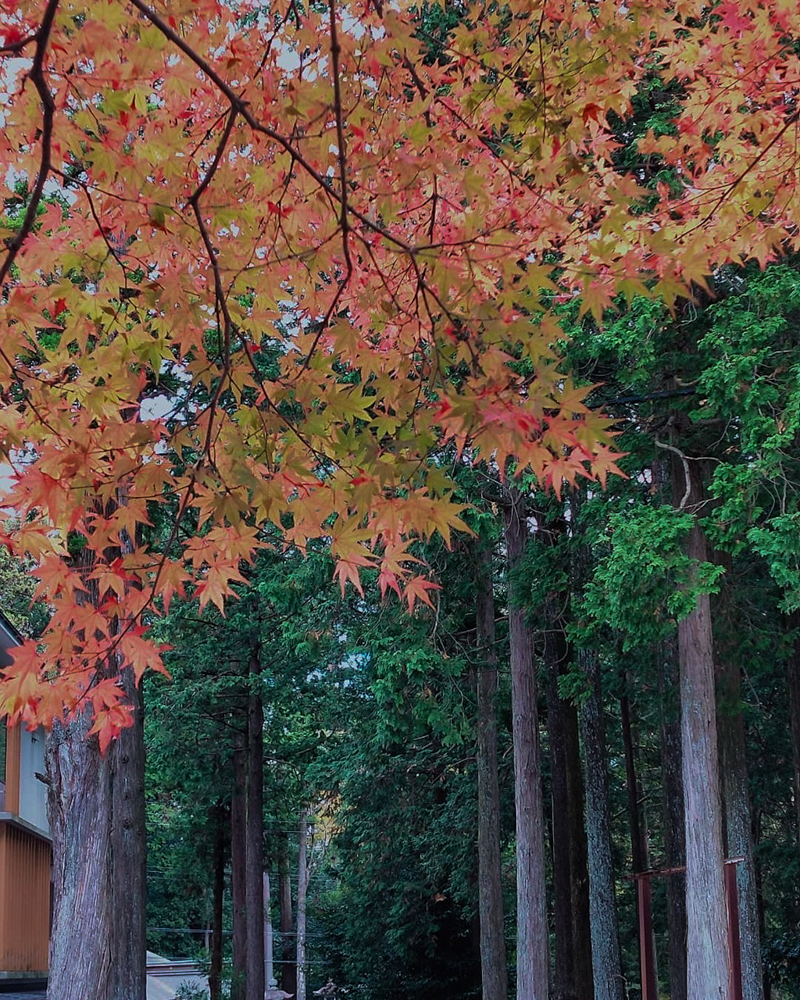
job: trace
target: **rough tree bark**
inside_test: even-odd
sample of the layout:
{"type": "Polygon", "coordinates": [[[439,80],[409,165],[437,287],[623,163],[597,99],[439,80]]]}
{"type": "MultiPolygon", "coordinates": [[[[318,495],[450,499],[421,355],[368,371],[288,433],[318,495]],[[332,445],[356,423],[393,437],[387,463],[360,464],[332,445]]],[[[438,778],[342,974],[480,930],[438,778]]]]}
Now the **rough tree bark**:
{"type": "MultiPolygon", "coordinates": [[[[146,1000],[146,855],[144,769],[145,760],[142,695],[130,667],[120,672],[120,681],[133,711],[133,722],[101,753],[97,736],[87,737],[91,724],[87,709],[67,725],[55,724],[47,741],[46,764],[48,787],[47,809],[53,844],[53,891],[48,990],[49,1000],[146,1000]]],[[[100,596],[90,576],[92,566],[84,562],[76,566],[85,578],[89,599],[96,604],[100,596]]],[[[126,502],[123,489],[109,502],[104,511],[106,516],[126,502]]],[[[131,552],[134,544],[123,531],[117,553],[131,552]]],[[[117,674],[120,663],[113,663],[111,673],[117,674]]]]}
{"type": "Polygon", "coordinates": [[[561,595],[551,595],[546,602],[544,613],[543,658],[548,677],[547,696],[547,719],[550,749],[551,795],[551,848],[553,868],[555,961],[552,993],[554,1000],[581,1000],[593,994],[587,850],[584,817],[583,780],[580,756],[577,711],[573,703],[559,698],[558,677],[567,667],[568,649],[561,613],[561,595]]]}
{"type": "Polygon", "coordinates": [[[288,833],[284,831],[280,836],[278,849],[280,929],[281,939],[281,990],[294,996],[297,990],[296,959],[296,949],[293,934],[293,922],[292,899],[289,860],[288,833]]]}
{"type": "MultiPolygon", "coordinates": [[[[683,801],[681,738],[678,698],[675,693],[679,685],[676,642],[672,639],[661,644],[661,669],[660,673],[662,806],[664,833],[665,867],[679,868],[685,865],[685,825],[683,801]]],[[[687,1000],[686,935],[686,900],[685,873],[675,873],[667,877],[668,958],[671,1000],[687,1000]]]]}
{"type": "Polygon", "coordinates": [[[489,546],[478,543],[475,548],[476,615],[477,643],[481,661],[477,673],[477,699],[478,721],[477,744],[479,903],[483,1000],[507,1000],[507,977],[502,895],[496,705],[497,679],[497,665],[495,647],[495,614],[492,581],[492,554],[489,546]]]}
{"type": "Polygon", "coordinates": [[[263,896],[264,900],[263,923],[265,966],[265,983],[267,988],[271,987],[274,975],[273,938],[271,916],[270,882],[269,874],[265,871],[263,875],[263,896]]]}
{"type": "MultiPolygon", "coordinates": [[[[765,940],[765,903],[763,891],[763,875],[761,865],[756,863],[756,885],[758,905],[759,932],[761,941],[765,940]]],[[[763,813],[761,809],[756,809],[753,816],[753,833],[754,849],[757,855],[762,838],[762,821],[763,813]]],[[[764,965],[764,1000],[772,1000],[772,987],[769,966],[764,965]]]]}
{"type": "Polygon", "coordinates": [[[798,848],[800,845],[800,610],[795,610],[789,618],[788,627],[794,631],[794,638],[791,652],[787,664],[787,676],[789,696],[790,725],[792,742],[793,781],[793,792],[796,821],[796,836],[798,848]]]}
{"type": "Polygon", "coordinates": [[[517,1000],[547,1000],[549,988],[549,938],[547,922],[541,761],[535,672],[530,638],[513,574],[523,560],[528,538],[523,496],[515,489],[511,489],[511,503],[504,512],[505,532],[509,577],[509,628],[515,781],[517,876],[517,1000]]]}
{"type": "MultiPolygon", "coordinates": [[[[716,1000],[729,997],[729,953],[727,931],[727,911],[724,887],[721,796],[719,771],[712,621],[709,594],[699,594],[693,611],[678,623],[678,650],[686,863],[687,965],[687,994],[689,999],[716,1000]]],[[[671,454],[670,473],[673,503],[676,507],[690,511],[697,517],[702,514],[705,501],[702,462],[688,459],[676,446],[661,444],[671,454]]],[[[705,535],[695,519],[686,543],[685,554],[696,563],[708,562],[708,548],[705,535]]],[[[673,424],[685,430],[685,417],[675,413],[673,424]]]]}
{"type": "MultiPolygon", "coordinates": [[[[728,857],[740,857],[744,859],[736,868],[739,900],[739,922],[743,1000],[764,1000],[764,980],[761,953],[752,817],[747,766],[745,726],[741,703],[741,672],[737,660],[735,614],[729,584],[723,582],[723,589],[713,603],[715,646],[719,705],[717,721],[720,772],[722,785],[724,847],[728,857]]],[[[725,553],[715,553],[715,561],[720,562],[729,572],[732,567],[730,558],[725,553]]]]}
{"type": "Polygon", "coordinates": [[[597,655],[591,650],[580,650],[578,654],[579,663],[590,683],[590,693],[581,708],[580,721],[585,766],[586,818],[589,870],[589,886],[591,937],[595,1000],[624,1000],[625,991],[622,972],[611,840],[600,666],[597,655]]]}
{"type": "MultiPolygon", "coordinates": [[[[627,692],[620,697],[620,711],[626,778],[626,795],[627,801],[632,864],[634,872],[645,871],[649,865],[647,848],[643,834],[638,799],[639,788],[636,773],[635,751],[630,702],[627,692]]],[[[623,676],[623,686],[628,682],[623,676]]]]}
{"type": "MultiPolygon", "coordinates": [[[[643,872],[649,868],[649,862],[646,827],[642,820],[639,806],[640,788],[636,772],[636,759],[630,701],[627,692],[627,677],[623,674],[623,693],[620,699],[620,711],[626,774],[626,792],[628,811],[632,868],[634,873],[643,872]]],[[[653,965],[650,970],[648,982],[648,992],[650,996],[657,997],[657,980],[655,938],[651,930],[651,953],[654,957],[653,965]]]]}
{"type": "MultiPolygon", "coordinates": [[[[711,614],[708,594],[701,594],[693,611],[679,623],[678,636],[680,671],[682,752],[686,842],[687,974],[687,997],[714,1000],[728,997],[728,959],[727,916],[723,876],[723,855],[711,614]]],[[[699,562],[707,561],[706,538],[696,523],[690,532],[686,551],[690,558],[699,562]]],[[[699,499],[700,491],[693,486],[693,491],[699,499]]]]}
{"type": "Polygon", "coordinates": [[[297,955],[296,959],[297,979],[296,1000],[306,1000],[307,983],[306,952],[306,927],[308,872],[307,852],[308,830],[308,818],[304,812],[300,821],[298,860],[297,922],[297,955]]]}
{"type": "Polygon", "coordinates": [[[85,712],[67,726],[54,725],[47,745],[48,816],[53,838],[53,932],[50,944],[49,1000],[145,1000],[146,984],[145,917],[145,875],[144,746],[141,696],[128,669],[123,675],[126,690],[135,707],[135,722],[101,755],[97,737],[86,735],[92,723],[85,712]]]}
{"type": "Polygon", "coordinates": [[[234,766],[234,780],[231,805],[231,878],[233,921],[233,976],[231,992],[232,1000],[245,1000],[246,969],[245,959],[247,950],[246,861],[246,736],[240,732],[236,737],[233,756],[234,766]]]}
{"type": "Polygon", "coordinates": [[[264,974],[263,897],[263,708],[259,686],[261,667],[258,655],[255,651],[250,657],[249,670],[251,686],[248,697],[247,774],[246,817],[246,909],[247,913],[246,964],[246,1000],[263,1000],[265,989],[264,974]]]}
{"type": "Polygon", "coordinates": [[[222,1000],[221,980],[223,961],[223,909],[225,878],[226,844],[225,829],[226,811],[222,803],[217,803],[211,810],[211,818],[214,831],[213,871],[212,931],[209,975],[208,979],[210,1000],[222,1000]]]}

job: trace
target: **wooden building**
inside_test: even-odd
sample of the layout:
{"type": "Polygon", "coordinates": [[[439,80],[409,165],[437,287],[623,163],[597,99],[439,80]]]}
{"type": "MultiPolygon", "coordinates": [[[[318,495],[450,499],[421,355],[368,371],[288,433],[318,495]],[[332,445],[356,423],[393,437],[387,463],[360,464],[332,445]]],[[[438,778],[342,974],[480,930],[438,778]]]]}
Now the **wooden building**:
{"type": "MultiPolygon", "coordinates": [[[[8,727],[4,718],[0,723],[0,979],[43,978],[47,973],[50,917],[51,847],[46,812],[46,787],[38,776],[44,773],[44,734],[42,730],[30,732],[22,726],[8,727]]],[[[0,664],[8,663],[9,651],[22,640],[12,625],[0,613],[0,664]]]]}

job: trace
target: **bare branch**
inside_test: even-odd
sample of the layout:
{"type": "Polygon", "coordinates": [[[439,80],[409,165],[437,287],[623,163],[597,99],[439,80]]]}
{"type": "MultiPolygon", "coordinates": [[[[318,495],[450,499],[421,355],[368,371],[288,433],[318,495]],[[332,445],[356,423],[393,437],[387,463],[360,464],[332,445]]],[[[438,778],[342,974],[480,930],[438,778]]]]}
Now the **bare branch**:
{"type": "Polygon", "coordinates": [[[670,444],[660,441],[656,438],[654,441],[655,445],[663,450],[667,450],[679,457],[682,463],[685,480],[685,492],[678,507],[679,510],[684,510],[688,502],[691,492],[691,486],[690,471],[688,461],[688,457],[676,447],[670,444]]]}

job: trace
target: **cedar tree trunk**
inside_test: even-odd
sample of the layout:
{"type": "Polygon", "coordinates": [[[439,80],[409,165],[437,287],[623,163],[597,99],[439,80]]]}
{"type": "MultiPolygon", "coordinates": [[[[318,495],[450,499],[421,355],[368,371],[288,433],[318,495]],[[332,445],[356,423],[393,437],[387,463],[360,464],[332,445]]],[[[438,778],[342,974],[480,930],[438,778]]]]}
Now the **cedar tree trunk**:
{"type": "MultiPolygon", "coordinates": [[[[743,861],[736,867],[739,902],[739,922],[743,1000],[763,1000],[764,994],[753,835],[746,753],[745,725],[741,705],[741,674],[738,662],[735,635],[735,609],[731,603],[730,585],[724,581],[722,591],[713,603],[719,706],[717,721],[724,824],[724,845],[728,857],[744,857],[743,861]]],[[[725,553],[719,553],[719,561],[730,571],[731,561],[725,553]]]]}
{"type": "Polygon", "coordinates": [[[572,702],[561,699],[558,690],[558,677],[567,667],[568,649],[560,612],[561,595],[555,594],[546,601],[543,657],[549,680],[547,687],[552,807],[551,846],[553,864],[555,961],[553,988],[553,1000],[580,1000],[593,997],[593,985],[589,907],[589,888],[582,776],[576,707],[572,702]]]}
{"type": "Polygon", "coordinates": [[[306,927],[308,872],[307,854],[308,824],[307,814],[303,813],[300,823],[298,859],[297,925],[297,987],[296,1000],[306,1000],[307,982],[306,955],[306,927]]]}
{"type": "Polygon", "coordinates": [[[246,759],[245,736],[238,732],[235,743],[233,759],[234,763],[234,782],[231,806],[231,878],[233,921],[233,967],[232,1000],[245,1000],[247,938],[246,875],[246,759]]]}
{"type": "MultiPolygon", "coordinates": [[[[728,978],[729,958],[727,932],[727,915],[723,876],[723,856],[712,633],[709,595],[701,594],[693,611],[679,623],[678,636],[680,671],[682,753],[686,844],[687,972],[687,994],[690,999],[717,1000],[728,997],[728,978]]],[[[686,552],[692,560],[707,561],[707,544],[701,529],[695,523],[689,535],[686,552]]]]}
{"type": "Polygon", "coordinates": [[[509,577],[509,628],[515,781],[517,888],[517,1000],[547,1000],[549,989],[549,937],[547,921],[541,762],[535,673],[530,636],[525,621],[514,573],[522,562],[528,537],[523,498],[517,489],[512,489],[510,506],[505,509],[505,532],[509,577]]]}
{"type": "Polygon", "coordinates": [[[248,698],[247,788],[246,815],[246,995],[246,1000],[263,1000],[265,994],[263,919],[264,905],[263,886],[263,709],[259,686],[261,667],[257,654],[252,654],[249,666],[251,686],[248,698]]]}
{"type": "Polygon", "coordinates": [[[586,818],[589,870],[589,888],[592,955],[595,1000],[625,1000],[624,980],[622,974],[611,839],[603,711],[599,660],[593,651],[581,650],[578,655],[580,664],[589,681],[590,692],[581,709],[580,717],[585,766],[586,818]]]}
{"type": "Polygon", "coordinates": [[[225,826],[226,812],[224,806],[218,804],[211,809],[211,816],[214,830],[213,869],[212,931],[209,976],[209,1000],[221,1000],[221,980],[223,961],[223,908],[225,879],[226,847],[225,826]]]}
{"type": "Polygon", "coordinates": [[[269,875],[265,870],[263,877],[264,914],[263,923],[265,966],[265,982],[267,989],[271,984],[274,978],[273,939],[271,913],[270,884],[269,875]]]}
{"type": "Polygon", "coordinates": [[[489,546],[478,544],[475,549],[476,612],[477,640],[481,660],[476,683],[478,721],[477,744],[479,903],[483,1000],[507,1000],[507,977],[502,894],[496,704],[497,682],[497,668],[495,646],[495,614],[492,584],[492,555],[489,546]]]}
{"type": "MultiPolygon", "coordinates": [[[[660,683],[661,703],[661,747],[662,807],[664,830],[665,867],[679,868],[685,865],[685,826],[683,800],[681,737],[678,700],[674,694],[678,687],[677,651],[674,640],[662,643],[660,683]]],[[[669,944],[669,975],[671,1000],[687,1000],[686,890],[684,873],[676,873],[668,876],[666,885],[669,944]]]]}
{"type": "Polygon", "coordinates": [[[281,989],[293,996],[297,992],[296,951],[295,942],[292,937],[293,925],[291,882],[290,877],[288,842],[288,833],[283,832],[279,841],[279,898],[281,945],[281,989]]]}
{"type": "Polygon", "coordinates": [[[794,611],[790,616],[789,625],[794,631],[794,639],[787,666],[787,672],[792,750],[793,774],[793,792],[796,821],[796,835],[798,848],[800,845],[800,611],[794,611]]]}
{"type": "MultiPolygon", "coordinates": [[[[644,872],[649,867],[646,827],[642,821],[639,806],[640,788],[636,773],[636,763],[630,701],[626,690],[620,699],[620,711],[626,774],[626,792],[628,811],[632,867],[634,873],[644,872]]],[[[651,930],[650,953],[653,957],[653,963],[649,971],[648,990],[650,996],[657,997],[657,964],[654,932],[651,930]]],[[[627,677],[623,675],[623,688],[627,688],[627,677]]],[[[637,900],[637,916],[642,917],[638,912],[638,897],[637,900]]]]}

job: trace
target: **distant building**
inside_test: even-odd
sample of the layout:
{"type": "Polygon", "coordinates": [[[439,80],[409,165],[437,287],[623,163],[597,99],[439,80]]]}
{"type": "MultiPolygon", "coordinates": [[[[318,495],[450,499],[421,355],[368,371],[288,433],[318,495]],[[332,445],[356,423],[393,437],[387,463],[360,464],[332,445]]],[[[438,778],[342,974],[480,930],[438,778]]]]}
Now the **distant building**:
{"type": "Polygon", "coordinates": [[[174,1000],[176,993],[181,986],[187,986],[195,990],[208,990],[208,978],[201,973],[198,963],[191,960],[178,959],[173,961],[148,951],[147,958],[146,1000],[174,1000]]]}
{"type": "MultiPolygon", "coordinates": [[[[51,887],[51,842],[46,813],[46,785],[36,776],[45,773],[44,731],[29,732],[21,725],[8,727],[5,720],[0,720],[0,979],[42,978],[47,974],[51,887]]],[[[10,662],[10,651],[23,640],[13,626],[0,612],[0,667],[10,662]]]]}

